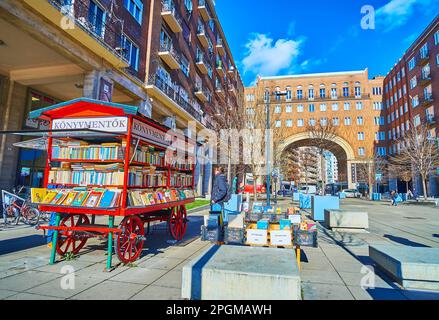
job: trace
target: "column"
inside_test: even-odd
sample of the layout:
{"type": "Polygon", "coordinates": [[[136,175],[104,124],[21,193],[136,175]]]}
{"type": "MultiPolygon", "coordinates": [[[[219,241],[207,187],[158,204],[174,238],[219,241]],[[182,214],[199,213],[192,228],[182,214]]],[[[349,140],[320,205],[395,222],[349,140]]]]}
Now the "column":
{"type": "Polygon", "coordinates": [[[83,97],[93,99],[98,99],[99,93],[100,72],[98,70],[94,70],[84,75],[83,88],[83,97]]]}

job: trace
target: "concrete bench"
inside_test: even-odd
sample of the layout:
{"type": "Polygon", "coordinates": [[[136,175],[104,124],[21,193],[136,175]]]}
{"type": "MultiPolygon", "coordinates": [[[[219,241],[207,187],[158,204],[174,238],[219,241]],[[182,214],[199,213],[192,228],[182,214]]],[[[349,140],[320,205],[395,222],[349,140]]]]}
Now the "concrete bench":
{"type": "Polygon", "coordinates": [[[301,300],[301,282],[294,250],[237,246],[214,246],[200,256],[183,267],[182,282],[182,295],[183,299],[202,300],[301,300]]]}
{"type": "Polygon", "coordinates": [[[374,245],[369,247],[369,255],[372,260],[390,276],[406,289],[439,290],[439,248],[431,248],[383,245],[374,245]]]}
{"type": "Polygon", "coordinates": [[[325,212],[325,225],[330,229],[336,229],[357,231],[362,230],[368,229],[369,227],[368,213],[361,211],[346,210],[330,209],[326,209],[325,212]]]}

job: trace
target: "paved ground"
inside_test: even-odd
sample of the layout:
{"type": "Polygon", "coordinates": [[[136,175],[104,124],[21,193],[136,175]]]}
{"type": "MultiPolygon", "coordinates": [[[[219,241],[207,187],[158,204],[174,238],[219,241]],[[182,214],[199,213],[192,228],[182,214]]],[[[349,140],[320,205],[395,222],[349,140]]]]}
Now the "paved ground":
{"type": "MultiPolygon", "coordinates": [[[[90,241],[79,257],[72,261],[64,261],[52,266],[48,266],[49,250],[46,246],[42,233],[26,227],[13,227],[0,231],[0,299],[180,299],[181,278],[182,266],[208,248],[209,244],[200,241],[199,232],[205,211],[190,216],[190,227],[184,243],[173,244],[163,225],[156,226],[146,242],[142,258],[132,267],[119,266],[111,273],[104,272],[106,258],[105,253],[106,243],[98,240],[90,241]],[[62,270],[67,264],[75,269],[75,290],[61,290],[63,279],[62,270]]],[[[379,243],[390,243],[402,245],[439,247],[439,209],[424,207],[404,207],[392,208],[386,203],[372,203],[360,200],[345,200],[342,207],[365,209],[370,213],[370,234],[354,234],[330,232],[319,225],[319,248],[305,248],[302,257],[302,283],[305,300],[317,300],[424,299],[439,299],[439,293],[401,290],[399,286],[383,275],[377,270],[374,289],[361,289],[361,282],[365,275],[365,265],[371,264],[368,255],[368,244],[379,243]]],[[[289,202],[283,201],[282,206],[288,206],[289,202]]]]}

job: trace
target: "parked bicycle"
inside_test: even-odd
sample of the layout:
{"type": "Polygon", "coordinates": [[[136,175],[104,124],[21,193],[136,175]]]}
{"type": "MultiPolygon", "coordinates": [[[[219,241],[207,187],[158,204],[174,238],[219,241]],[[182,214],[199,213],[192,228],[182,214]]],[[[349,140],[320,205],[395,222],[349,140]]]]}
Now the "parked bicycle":
{"type": "MultiPolygon", "coordinates": [[[[12,193],[2,190],[3,210],[4,225],[10,224],[7,219],[12,219],[12,224],[18,225],[21,220],[25,224],[33,226],[38,224],[42,216],[39,210],[33,206],[31,202],[29,197],[24,198],[19,196],[22,192],[24,187],[21,187],[17,193],[15,187],[12,193]]],[[[47,215],[43,218],[48,221],[47,215]]]]}

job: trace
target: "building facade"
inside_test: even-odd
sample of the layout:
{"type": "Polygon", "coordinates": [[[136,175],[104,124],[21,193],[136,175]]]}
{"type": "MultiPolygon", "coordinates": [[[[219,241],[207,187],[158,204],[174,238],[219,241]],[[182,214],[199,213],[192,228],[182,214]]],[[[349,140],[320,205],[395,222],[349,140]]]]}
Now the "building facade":
{"type": "MultiPolygon", "coordinates": [[[[410,128],[411,124],[416,125],[425,124],[429,126],[431,139],[437,138],[439,133],[439,124],[438,120],[439,108],[437,101],[439,93],[439,16],[437,16],[403,55],[386,76],[384,81],[383,100],[386,111],[386,119],[388,142],[388,154],[393,155],[400,153],[401,145],[397,140],[403,136],[410,128]]],[[[436,174],[432,173],[429,182],[429,194],[436,197],[439,193],[439,180],[436,174]]],[[[391,189],[405,191],[406,186],[404,182],[400,181],[396,178],[390,178],[391,189]]],[[[422,191],[421,182],[418,177],[414,177],[414,182],[411,186],[422,191]]]]}
{"type": "MultiPolygon", "coordinates": [[[[0,6],[0,123],[2,130],[45,129],[48,124],[28,120],[27,116],[31,110],[80,97],[85,97],[138,106],[143,114],[173,129],[182,130],[187,136],[195,137],[195,132],[214,127],[215,114],[221,113],[221,108],[242,106],[243,85],[217,16],[213,2],[208,0],[37,0],[1,0],[0,6]]],[[[0,188],[9,189],[14,185],[37,186],[41,184],[46,155],[43,151],[19,150],[12,146],[22,138],[3,134],[0,149],[0,188]]],[[[197,165],[197,184],[199,194],[210,193],[211,165],[205,165],[197,165]]],[[[208,159],[211,151],[201,145],[198,152],[208,159]]]]}
{"type": "Polygon", "coordinates": [[[385,121],[382,97],[383,77],[376,77],[369,80],[368,69],[360,71],[311,74],[304,74],[259,78],[255,87],[247,88],[245,97],[247,112],[264,112],[267,102],[277,116],[275,127],[285,131],[286,136],[276,152],[281,153],[286,149],[305,147],[316,147],[309,133],[309,126],[314,126],[319,122],[323,124],[331,122],[336,129],[336,136],[332,141],[328,141],[328,151],[332,152],[337,159],[339,182],[348,182],[351,188],[358,184],[356,170],[357,163],[363,163],[373,158],[376,153],[385,155],[387,151],[387,138],[385,130],[385,121]]]}

